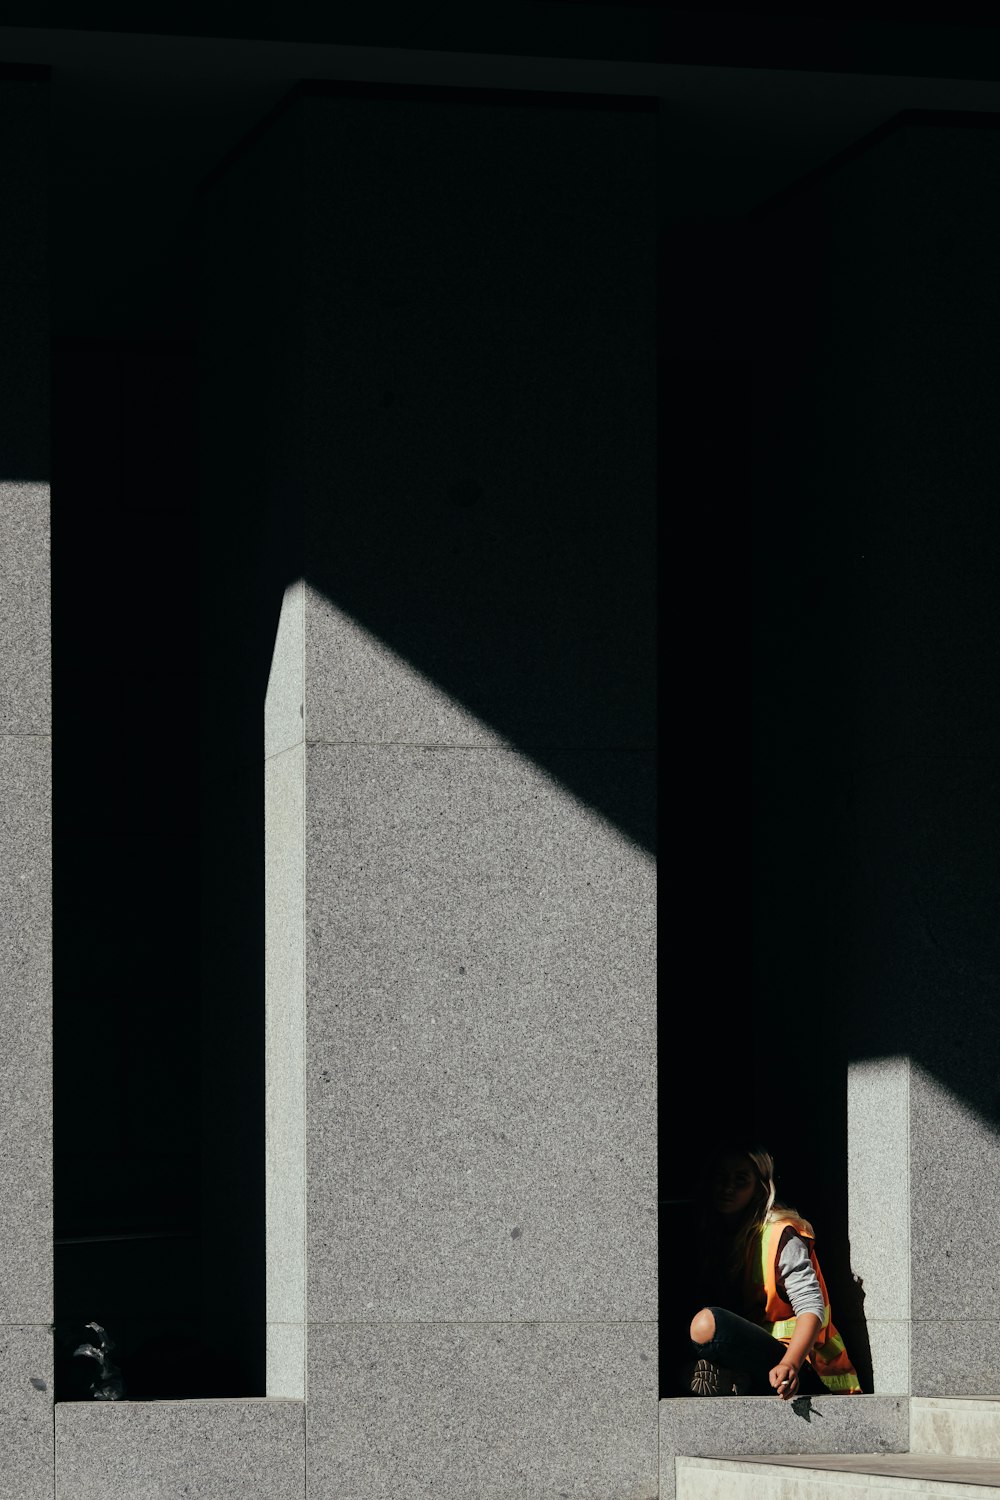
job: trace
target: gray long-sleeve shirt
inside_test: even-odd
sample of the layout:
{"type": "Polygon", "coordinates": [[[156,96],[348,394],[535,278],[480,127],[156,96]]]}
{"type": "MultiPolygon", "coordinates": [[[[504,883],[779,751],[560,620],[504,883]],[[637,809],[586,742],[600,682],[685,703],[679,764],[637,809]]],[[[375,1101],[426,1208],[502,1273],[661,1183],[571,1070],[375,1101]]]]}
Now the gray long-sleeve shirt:
{"type": "Polygon", "coordinates": [[[797,1317],[809,1312],[815,1313],[822,1320],[824,1313],[824,1300],[807,1245],[801,1237],[793,1234],[789,1237],[778,1258],[778,1268],[794,1313],[797,1317]]]}

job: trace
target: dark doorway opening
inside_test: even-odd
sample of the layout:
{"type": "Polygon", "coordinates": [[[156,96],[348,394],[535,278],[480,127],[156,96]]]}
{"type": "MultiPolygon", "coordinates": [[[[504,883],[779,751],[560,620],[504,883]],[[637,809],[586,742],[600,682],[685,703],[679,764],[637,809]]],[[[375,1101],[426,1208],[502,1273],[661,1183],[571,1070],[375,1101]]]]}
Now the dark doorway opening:
{"type": "MultiPolygon", "coordinates": [[[[232,1273],[228,1302],[218,1303],[219,1276],[206,1277],[206,1268],[227,1259],[253,1267],[263,1254],[263,1196],[254,1192],[254,1174],[262,1172],[257,1140],[219,1117],[219,1092],[210,1087],[213,1023],[201,952],[201,771],[204,737],[199,721],[200,633],[194,346],[188,343],[57,338],[53,351],[53,605],[54,799],[55,1297],[58,1351],[57,1400],[84,1396],[72,1352],[92,1319],[108,1330],[129,1400],[262,1394],[263,1296],[255,1303],[252,1270],[232,1273]],[[228,1245],[221,1245],[214,1204],[223,1142],[233,1161],[228,1245]]],[[[240,1070],[244,1114],[262,1113],[261,1081],[251,1063],[240,1070]]]]}
{"type": "MultiPolygon", "coordinates": [[[[719,1144],[761,1145],[775,1157],[778,1195],[813,1222],[834,1314],[867,1391],[872,1375],[858,1288],[851,1273],[847,1213],[847,1063],[815,986],[816,955],[822,948],[824,898],[811,811],[816,798],[815,766],[789,753],[797,699],[785,680],[797,639],[787,626],[803,586],[791,542],[795,495],[794,446],[797,339],[809,339],[801,305],[781,284],[788,271],[762,257],[750,219],[722,218],[670,227],[664,236],[663,287],[670,290],[663,330],[663,458],[669,522],[663,529],[668,688],[663,700],[685,730],[674,737],[671,775],[678,788],[670,925],[687,960],[661,975],[659,1010],[660,1104],[660,1395],[689,1395],[680,1378],[689,1350],[691,1263],[697,1253],[698,1196],[719,1144]]],[[[798,267],[804,297],[815,267],[798,267]]]]}

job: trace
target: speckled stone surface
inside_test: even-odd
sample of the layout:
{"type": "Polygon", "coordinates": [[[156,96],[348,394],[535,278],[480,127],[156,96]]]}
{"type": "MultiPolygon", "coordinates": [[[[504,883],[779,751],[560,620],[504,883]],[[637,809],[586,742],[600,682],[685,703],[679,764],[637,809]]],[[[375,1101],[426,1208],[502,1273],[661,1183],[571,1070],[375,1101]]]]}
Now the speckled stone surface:
{"type": "Polygon", "coordinates": [[[911,1401],[911,1426],[910,1447],[912,1452],[968,1457],[1000,1462],[1000,1395],[991,1399],[941,1397],[933,1398],[914,1397],[911,1401]]]}
{"type": "Polygon", "coordinates": [[[402,1323],[389,1327],[356,1324],[309,1326],[308,1494],[358,1500],[529,1500],[570,1497],[574,1500],[657,1500],[656,1329],[654,1325],[402,1323]]]}
{"type": "Polygon", "coordinates": [[[660,1500],[674,1500],[675,1458],[679,1455],[707,1457],[738,1457],[748,1454],[787,1454],[875,1452],[902,1453],[908,1446],[909,1412],[906,1396],[871,1395],[849,1396],[811,1397],[807,1403],[783,1403],[777,1397],[670,1398],[660,1401],[660,1500]]]}
{"type": "Polygon", "coordinates": [[[269,1395],[305,1399],[306,1324],[302,1321],[291,1323],[266,1323],[266,1390],[269,1395]]]}
{"type": "MultiPolygon", "coordinates": [[[[863,1335],[870,1347],[875,1392],[897,1394],[909,1391],[910,1209],[910,1062],[905,1056],[856,1059],[848,1067],[848,1227],[852,1273],[862,1281],[864,1326],[863,1335]]],[[[851,1350],[848,1327],[841,1328],[851,1350]]]]}
{"type": "Polygon", "coordinates": [[[0,591],[0,1500],[52,1500],[53,1339],[52,1096],[51,1003],[52,999],[49,390],[50,351],[46,241],[48,218],[48,83],[4,79],[0,81],[0,198],[6,206],[4,231],[0,238],[0,591]]]}
{"type": "Polygon", "coordinates": [[[841,1457],[763,1457],[724,1462],[694,1458],[677,1460],[677,1500],[813,1500],[813,1496],[826,1500],[887,1500],[900,1495],[932,1495],[949,1500],[997,1500],[1000,1466],[973,1460],[958,1460],[906,1454],[887,1457],[861,1454],[841,1457]]]}
{"type": "Polygon", "coordinates": [[[306,592],[307,734],[310,741],[337,743],[389,743],[481,746],[505,744],[505,737],[441,689],[404,658],[320,592],[309,588],[306,592]]]}
{"type": "Polygon", "coordinates": [[[306,452],[308,570],[315,587],[307,614],[307,737],[332,742],[515,743],[528,746],[616,745],[649,748],[654,744],[655,366],[653,281],[646,307],[552,303],[542,319],[536,307],[479,302],[443,311],[422,306],[390,312],[355,301],[326,314],[326,339],[310,324],[312,382],[307,396],[317,410],[306,452]],[[340,350],[346,340],[359,352],[345,389],[340,350]],[[320,413],[342,413],[325,442],[320,413]]]}
{"type": "Polygon", "coordinates": [[[305,692],[304,622],[306,587],[302,580],[290,582],[283,597],[265,697],[264,728],[264,754],[268,758],[302,742],[305,736],[304,712],[305,692]]]}
{"type": "Polygon", "coordinates": [[[305,1317],[305,1204],[306,1200],[304,935],[305,903],[304,866],[305,749],[300,743],[267,758],[264,765],[265,867],[265,1163],[267,1395],[303,1398],[303,1348],[305,1317]]]}
{"type": "Polygon", "coordinates": [[[301,385],[289,400],[294,456],[282,458],[302,482],[304,572],[318,605],[307,617],[307,737],[326,742],[515,743],[534,746],[652,746],[655,741],[656,309],[655,118],[647,112],[482,102],[470,107],[433,101],[323,97],[298,102],[286,132],[289,166],[314,185],[284,220],[276,253],[293,288],[301,385]]]}
{"type": "MultiPolygon", "coordinates": [[[[235,442],[253,422],[297,555],[286,576],[303,578],[305,792],[305,914],[289,916],[305,947],[309,1494],[338,1498],[654,1500],[657,1477],[654,891],[648,792],[653,780],[656,355],[655,119],[647,112],[486,104],[469,109],[413,98],[396,100],[318,99],[295,105],[213,188],[207,355],[227,367],[251,323],[237,398],[219,381],[235,442]],[[269,305],[276,318],[262,341],[258,319],[269,305]]],[[[281,628],[267,730],[268,769],[294,751],[298,644],[281,628]]],[[[275,1370],[283,1357],[281,1321],[270,1324],[275,1370]]]]}
{"type": "Polygon", "coordinates": [[[507,752],[312,746],[307,750],[307,950],[308,1307],[310,1320],[651,1319],[657,1317],[655,1127],[654,871],[649,857],[584,809],[522,756],[507,752]]]}
{"type": "MultiPolygon", "coordinates": [[[[1000,1260],[991,1246],[997,1220],[995,1200],[985,1185],[1000,1181],[1000,1142],[995,1123],[986,1120],[957,1093],[924,1070],[915,1068],[911,1082],[912,1236],[912,1315],[916,1321],[975,1322],[992,1310],[1000,1316],[1000,1260]],[[957,1241],[942,1242],[941,1223],[962,1224],[957,1241]]],[[[963,1385],[962,1393],[975,1395],[980,1391],[963,1385]]]]}
{"type": "Polygon", "coordinates": [[[52,1500],[53,1342],[48,1326],[18,1326],[0,1323],[0,1500],[52,1500]]]}
{"type": "MultiPolygon", "coordinates": [[[[876,1392],[888,1394],[908,1393],[910,1389],[910,1372],[911,1324],[909,1318],[889,1319],[870,1318],[864,1320],[863,1337],[867,1337],[871,1358],[876,1392]]],[[[842,1329],[849,1350],[853,1347],[848,1338],[847,1329],[842,1329]]]]}
{"type": "Polygon", "coordinates": [[[989,1395],[1000,1391],[1000,1375],[996,1354],[1000,1330],[996,1309],[1000,1296],[1000,1268],[992,1249],[996,1208],[984,1186],[1000,1177],[1000,1143],[993,1127],[954,1087],[944,1084],[925,1069],[913,1067],[911,1080],[912,1282],[913,1323],[911,1336],[912,1394],[923,1396],[989,1395]],[[959,1238],[943,1244],[938,1227],[944,1221],[963,1225],[959,1238]]]}
{"type": "Polygon", "coordinates": [[[856,1060],[848,1068],[848,1161],[849,1229],[852,1271],[863,1278],[865,1318],[900,1319],[909,1316],[910,1195],[909,1146],[910,1064],[905,1056],[856,1060]]]}
{"type": "Polygon", "coordinates": [[[50,529],[49,488],[47,484],[7,481],[0,470],[0,734],[49,734],[51,726],[50,571],[50,529]]]}
{"type": "Polygon", "coordinates": [[[55,1408],[56,1460],[55,1500],[224,1500],[304,1500],[304,1405],[298,1401],[236,1400],[97,1403],[61,1403],[55,1408]]]}
{"type": "MultiPolygon", "coordinates": [[[[800,231],[810,246],[806,277],[817,320],[800,323],[804,298],[789,297],[789,322],[803,331],[803,378],[795,377],[805,443],[771,487],[783,527],[799,513],[800,474],[823,471],[799,543],[776,554],[785,573],[823,554],[830,507],[850,541],[834,565],[828,551],[817,568],[832,588],[798,642],[798,663],[823,660],[810,706],[770,723],[774,743],[794,721],[810,723],[794,750],[812,783],[836,788],[827,804],[832,840],[821,856],[825,894],[817,905],[776,902],[764,948],[808,910],[829,935],[830,1012],[839,1011],[845,1052],[862,1061],[849,1124],[851,1263],[864,1280],[864,1311],[873,1334],[877,1390],[897,1384],[905,1346],[896,1329],[912,1315],[911,1390],[916,1394],[1000,1389],[996,1323],[1000,1292],[995,1185],[1000,1175],[998,1028],[997,721],[987,710],[996,677],[995,503],[996,431],[973,416],[975,396],[993,356],[988,333],[996,288],[988,249],[998,230],[997,201],[977,188],[996,174],[1000,151],[997,131],[957,129],[941,116],[941,126],[907,125],[848,163],[769,222],[788,246],[800,231]],[[896,1079],[910,1071],[905,1119],[896,1079]]],[[[797,829],[791,848],[822,841],[820,818],[797,829]]],[[[764,562],[756,597],[766,600],[772,579],[764,562]]],[[[799,815],[797,791],[786,805],[789,831],[799,815]]],[[[792,767],[777,754],[774,784],[792,767]]]]}
{"type": "Polygon", "coordinates": [[[982,1319],[966,1320],[914,1320],[911,1329],[912,1394],[918,1396],[986,1396],[996,1393],[1000,1384],[997,1355],[1000,1344],[1000,1319],[982,1319]]]}
{"type": "Polygon", "coordinates": [[[52,957],[50,742],[47,737],[0,735],[0,1121],[0,1244],[0,1318],[9,1323],[48,1323],[53,1317],[52,1279],[53,1233],[52,1207],[51,1048],[52,957]]]}

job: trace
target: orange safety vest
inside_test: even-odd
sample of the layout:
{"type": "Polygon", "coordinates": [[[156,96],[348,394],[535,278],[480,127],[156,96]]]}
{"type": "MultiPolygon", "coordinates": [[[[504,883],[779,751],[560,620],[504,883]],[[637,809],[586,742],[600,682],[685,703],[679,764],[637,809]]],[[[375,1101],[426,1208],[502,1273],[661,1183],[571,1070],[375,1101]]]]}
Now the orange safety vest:
{"type": "Polygon", "coordinates": [[[763,1307],[761,1324],[773,1337],[788,1346],[794,1333],[797,1321],[792,1307],[778,1291],[778,1259],[781,1237],[786,1228],[792,1227],[806,1243],[823,1298],[824,1310],[820,1331],[806,1358],[829,1392],[847,1394],[862,1393],[856,1372],[849,1358],[843,1341],[831,1320],[829,1296],[811,1236],[802,1232],[801,1221],[787,1216],[765,1224],[748,1268],[750,1304],[757,1308],[763,1307]]]}

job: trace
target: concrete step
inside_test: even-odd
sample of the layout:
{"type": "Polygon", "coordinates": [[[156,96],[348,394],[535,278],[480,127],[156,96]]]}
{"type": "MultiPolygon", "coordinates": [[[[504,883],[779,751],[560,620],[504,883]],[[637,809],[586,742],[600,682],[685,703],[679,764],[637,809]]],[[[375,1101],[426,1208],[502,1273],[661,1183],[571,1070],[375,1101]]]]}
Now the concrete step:
{"type": "Polygon", "coordinates": [[[910,1408],[910,1451],[915,1454],[946,1455],[976,1459],[1000,1461],[1000,1396],[994,1397],[912,1397],[910,1408]]]}
{"type": "Polygon", "coordinates": [[[1000,1462],[932,1454],[884,1454],[746,1456],[736,1459],[676,1457],[676,1500],[888,1500],[915,1495],[951,1500],[1000,1500],[1000,1462]]]}
{"type": "Polygon", "coordinates": [[[688,1455],[706,1459],[740,1459],[745,1455],[796,1455],[870,1453],[905,1453],[909,1447],[909,1400],[908,1396],[876,1395],[835,1396],[826,1394],[789,1403],[773,1397],[663,1398],[660,1402],[660,1500],[674,1500],[675,1460],[688,1455]]]}

